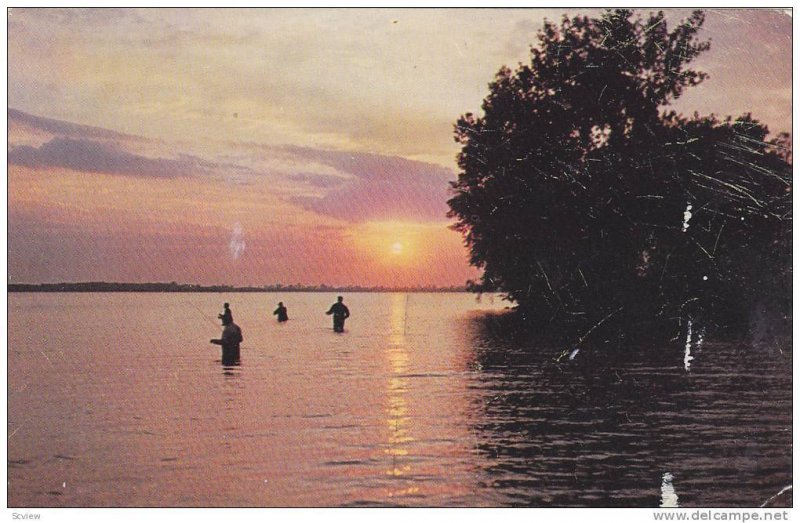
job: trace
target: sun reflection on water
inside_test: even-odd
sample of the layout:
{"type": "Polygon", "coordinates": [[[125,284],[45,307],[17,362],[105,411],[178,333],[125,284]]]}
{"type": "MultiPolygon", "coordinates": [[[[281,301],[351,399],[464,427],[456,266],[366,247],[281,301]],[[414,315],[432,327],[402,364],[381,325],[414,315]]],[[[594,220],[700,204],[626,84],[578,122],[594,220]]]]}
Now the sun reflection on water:
{"type": "Polygon", "coordinates": [[[407,463],[403,463],[403,459],[409,455],[408,445],[414,441],[409,432],[410,419],[407,399],[408,385],[408,380],[405,376],[408,370],[409,358],[405,341],[407,294],[392,294],[391,299],[390,334],[387,352],[390,374],[387,391],[387,423],[389,431],[388,443],[385,453],[391,457],[391,466],[385,473],[390,476],[402,476],[408,474],[412,468],[407,463]]]}

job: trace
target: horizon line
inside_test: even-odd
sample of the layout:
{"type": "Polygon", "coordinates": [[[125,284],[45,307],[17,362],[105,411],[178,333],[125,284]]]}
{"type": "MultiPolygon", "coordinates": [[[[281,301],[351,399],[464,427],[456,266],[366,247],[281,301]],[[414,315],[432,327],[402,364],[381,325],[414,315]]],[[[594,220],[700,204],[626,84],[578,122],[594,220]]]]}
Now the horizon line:
{"type": "Polygon", "coordinates": [[[97,281],[85,281],[81,282],[33,283],[7,283],[7,292],[68,292],[72,291],[85,292],[121,291],[192,292],[297,292],[328,292],[347,291],[351,292],[366,291],[404,291],[408,292],[421,291],[468,291],[467,285],[430,285],[408,286],[363,285],[353,284],[346,285],[310,284],[282,284],[278,283],[261,285],[200,284],[171,282],[119,282],[97,281]]]}

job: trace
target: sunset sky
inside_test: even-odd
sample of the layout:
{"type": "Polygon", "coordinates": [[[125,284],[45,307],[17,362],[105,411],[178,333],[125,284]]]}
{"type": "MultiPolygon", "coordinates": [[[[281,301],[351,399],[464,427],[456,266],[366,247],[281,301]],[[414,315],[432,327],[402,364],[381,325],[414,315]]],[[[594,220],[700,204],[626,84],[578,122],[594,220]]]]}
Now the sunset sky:
{"type": "MultiPolygon", "coordinates": [[[[247,10],[11,9],[8,13],[8,277],[10,282],[115,281],[170,281],[205,284],[458,285],[475,276],[459,235],[447,228],[448,181],[457,178],[452,124],[464,112],[477,112],[498,67],[525,61],[543,19],[598,11],[495,9],[490,10],[276,9],[247,10]]],[[[791,131],[791,14],[776,10],[709,10],[702,37],[711,40],[711,49],[695,63],[711,77],[678,101],[679,111],[738,115],[748,110],[774,132],[791,131]]],[[[667,10],[670,26],[690,13],[686,10],[667,10]]]]}

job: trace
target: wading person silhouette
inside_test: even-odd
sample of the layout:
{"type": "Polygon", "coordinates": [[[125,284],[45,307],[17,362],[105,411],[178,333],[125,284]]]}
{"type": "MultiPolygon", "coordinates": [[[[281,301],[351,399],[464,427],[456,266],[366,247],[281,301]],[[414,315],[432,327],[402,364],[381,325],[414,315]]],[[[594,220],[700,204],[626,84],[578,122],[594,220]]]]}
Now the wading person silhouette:
{"type": "Polygon", "coordinates": [[[336,304],[335,302],[326,313],[328,315],[333,315],[333,330],[336,332],[344,332],[344,325],[345,321],[350,315],[349,309],[344,305],[342,296],[338,296],[336,304]]]}
{"type": "Polygon", "coordinates": [[[288,316],[287,309],[280,301],[277,308],[273,313],[273,315],[277,315],[277,322],[284,322],[288,320],[288,316]]]}
{"type": "Polygon", "coordinates": [[[222,365],[228,365],[238,363],[240,359],[240,344],[243,340],[241,328],[223,315],[219,315],[222,317],[222,323],[224,328],[220,339],[211,339],[210,343],[222,346],[222,365]]]}
{"type": "Polygon", "coordinates": [[[218,317],[223,323],[223,325],[227,325],[229,323],[233,323],[233,319],[232,312],[228,303],[227,302],[223,304],[224,309],[223,313],[219,314],[218,317]]]}

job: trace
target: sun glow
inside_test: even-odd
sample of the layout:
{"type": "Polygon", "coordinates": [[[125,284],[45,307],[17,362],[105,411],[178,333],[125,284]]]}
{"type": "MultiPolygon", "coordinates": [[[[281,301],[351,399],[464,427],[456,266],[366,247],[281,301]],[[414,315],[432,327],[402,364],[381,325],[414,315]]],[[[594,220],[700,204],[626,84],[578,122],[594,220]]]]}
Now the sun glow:
{"type": "Polygon", "coordinates": [[[458,285],[467,279],[473,277],[474,272],[458,272],[453,268],[464,266],[466,257],[461,237],[448,228],[448,223],[397,221],[373,221],[353,226],[345,236],[352,251],[352,266],[357,267],[363,279],[368,275],[370,280],[386,286],[438,286],[440,281],[447,281],[449,285],[458,285]]]}
{"type": "Polygon", "coordinates": [[[393,267],[410,266],[417,266],[420,260],[417,258],[428,248],[430,228],[422,224],[398,222],[371,222],[361,226],[355,231],[356,243],[364,254],[376,261],[393,267]]]}

